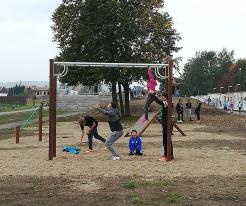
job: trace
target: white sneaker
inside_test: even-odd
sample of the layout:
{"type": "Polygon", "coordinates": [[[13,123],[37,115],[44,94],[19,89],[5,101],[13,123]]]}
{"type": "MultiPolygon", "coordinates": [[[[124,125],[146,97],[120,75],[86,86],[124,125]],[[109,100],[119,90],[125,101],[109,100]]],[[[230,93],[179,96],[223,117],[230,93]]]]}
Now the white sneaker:
{"type": "Polygon", "coordinates": [[[119,160],[122,159],[118,156],[112,156],[112,160],[119,160]]]}

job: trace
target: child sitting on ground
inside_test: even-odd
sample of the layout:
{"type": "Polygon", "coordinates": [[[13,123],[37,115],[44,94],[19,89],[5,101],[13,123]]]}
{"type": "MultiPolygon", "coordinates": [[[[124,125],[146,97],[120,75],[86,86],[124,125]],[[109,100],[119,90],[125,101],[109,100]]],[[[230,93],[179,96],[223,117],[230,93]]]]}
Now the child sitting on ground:
{"type": "Polygon", "coordinates": [[[129,155],[142,155],[141,150],[142,144],[141,139],[138,135],[136,130],[132,130],[131,133],[131,137],[129,141],[129,151],[130,149],[129,155]]]}

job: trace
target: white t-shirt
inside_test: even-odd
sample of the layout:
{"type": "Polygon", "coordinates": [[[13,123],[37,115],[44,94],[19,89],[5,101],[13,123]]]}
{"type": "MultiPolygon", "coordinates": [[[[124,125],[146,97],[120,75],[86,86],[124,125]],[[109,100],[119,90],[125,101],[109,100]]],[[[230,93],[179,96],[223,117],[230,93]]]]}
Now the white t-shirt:
{"type": "Polygon", "coordinates": [[[239,101],[238,106],[240,108],[242,108],[243,104],[243,102],[241,101],[239,101]]]}

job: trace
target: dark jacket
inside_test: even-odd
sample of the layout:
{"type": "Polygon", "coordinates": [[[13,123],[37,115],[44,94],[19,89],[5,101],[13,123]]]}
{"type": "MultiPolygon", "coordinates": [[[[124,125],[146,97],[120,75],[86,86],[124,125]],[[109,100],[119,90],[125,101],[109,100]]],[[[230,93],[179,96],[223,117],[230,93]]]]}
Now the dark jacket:
{"type": "Polygon", "coordinates": [[[201,106],[202,104],[203,103],[199,102],[196,107],[195,110],[196,115],[198,112],[199,114],[201,110],[201,106]]]}
{"type": "Polygon", "coordinates": [[[114,108],[110,109],[99,109],[99,111],[100,111],[104,114],[108,116],[108,120],[109,126],[112,132],[113,131],[119,131],[123,130],[123,128],[120,122],[120,119],[118,114],[118,110],[117,108],[114,108]]]}
{"type": "Polygon", "coordinates": [[[182,113],[183,111],[183,104],[182,103],[178,103],[176,106],[176,109],[177,113],[182,113]]]}

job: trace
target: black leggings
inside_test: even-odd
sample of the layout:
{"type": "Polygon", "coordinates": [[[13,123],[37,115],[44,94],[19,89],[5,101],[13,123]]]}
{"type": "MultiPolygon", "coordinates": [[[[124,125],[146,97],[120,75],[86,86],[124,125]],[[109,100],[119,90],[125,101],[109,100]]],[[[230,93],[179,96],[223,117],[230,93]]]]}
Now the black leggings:
{"type": "Polygon", "coordinates": [[[196,112],[197,118],[197,120],[200,120],[200,112],[196,112]]]}
{"type": "Polygon", "coordinates": [[[93,128],[92,130],[88,135],[88,139],[89,149],[93,150],[92,149],[92,142],[93,137],[94,135],[95,139],[97,139],[103,142],[104,144],[106,141],[106,139],[105,139],[99,135],[97,131],[97,127],[93,128]]]}
{"type": "Polygon", "coordinates": [[[148,96],[144,107],[145,119],[148,120],[148,111],[149,107],[153,101],[154,101],[159,104],[163,104],[162,103],[158,98],[155,93],[151,94],[148,94],[148,96]]]}
{"type": "MultiPolygon", "coordinates": [[[[167,122],[166,120],[162,120],[163,134],[163,142],[164,152],[164,156],[167,157],[167,122]]],[[[171,156],[173,156],[173,149],[172,140],[171,143],[171,156]]]]}
{"type": "Polygon", "coordinates": [[[184,121],[183,116],[183,112],[178,112],[178,120],[180,120],[184,121]],[[180,119],[180,115],[181,117],[183,119],[180,119]]]}
{"type": "Polygon", "coordinates": [[[239,113],[241,113],[241,107],[239,107],[239,113]]]}

